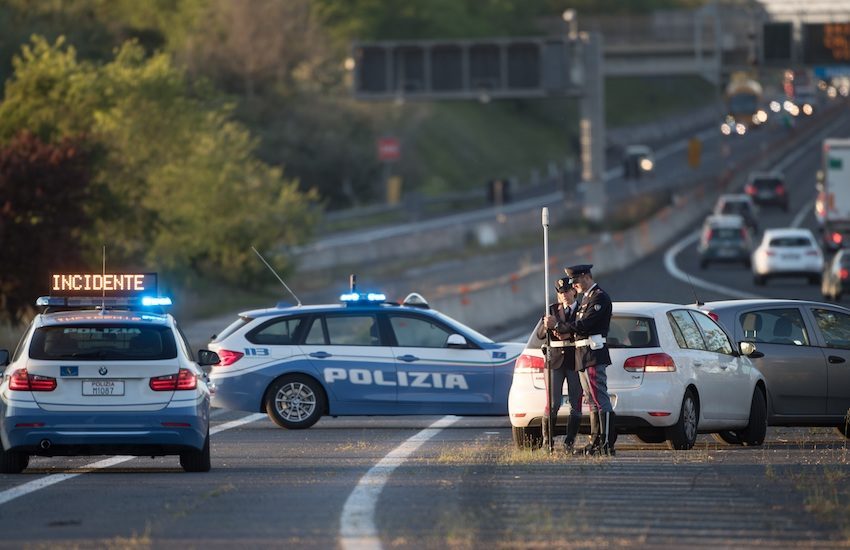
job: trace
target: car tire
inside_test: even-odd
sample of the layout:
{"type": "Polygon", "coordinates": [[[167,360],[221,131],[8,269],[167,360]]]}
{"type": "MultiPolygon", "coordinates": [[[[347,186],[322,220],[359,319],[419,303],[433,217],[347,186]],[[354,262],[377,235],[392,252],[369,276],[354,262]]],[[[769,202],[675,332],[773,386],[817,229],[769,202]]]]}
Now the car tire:
{"type": "Polygon", "coordinates": [[[713,437],[717,442],[732,445],[741,445],[742,443],[740,438],[735,432],[731,431],[723,431],[712,434],[713,437]]]}
{"type": "Polygon", "coordinates": [[[664,443],[666,440],[666,435],[664,430],[644,430],[634,434],[633,433],[634,437],[643,443],[649,444],[653,444],[664,443]]]}
{"type": "Polygon", "coordinates": [[[749,423],[745,429],[736,432],[743,445],[748,446],[758,446],[762,445],[766,437],[767,425],[767,403],[763,392],[757,387],[753,394],[749,419],[749,423]]]}
{"type": "Polygon", "coordinates": [[[304,375],[295,374],[281,377],[277,379],[270,385],[265,397],[265,409],[270,419],[279,426],[288,429],[306,429],[315,424],[321,417],[326,409],[326,399],[323,389],[314,378],[304,375]]]}
{"type": "Polygon", "coordinates": [[[21,452],[0,449],[0,473],[9,474],[13,474],[20,473],[27,468],[29,461],[29,455],[21,452]]]}
{"type": "Polygon", "coordinates": [[[517,448],[522,449],[537,449],[542,447],[543,443],[542,427],[512,427],[512,433],[514,442],[517,448]]]}
{"type": "Polygon", "coordinates": [[[667,444],[670,449],[675,450],[688,450],[692,448],[695,443],[697,436],[699,413],[699,409],[698,404],[691,389],[685,391],[677,423],[666,430],[667,444]]]}
{"type": "Polygon", "coordinates": [[[211,470],[210,447],[210,437],[208,432],[201,450],[185,452],[180,454],[180,466],[187,472],[207,472],[211,470]]]}

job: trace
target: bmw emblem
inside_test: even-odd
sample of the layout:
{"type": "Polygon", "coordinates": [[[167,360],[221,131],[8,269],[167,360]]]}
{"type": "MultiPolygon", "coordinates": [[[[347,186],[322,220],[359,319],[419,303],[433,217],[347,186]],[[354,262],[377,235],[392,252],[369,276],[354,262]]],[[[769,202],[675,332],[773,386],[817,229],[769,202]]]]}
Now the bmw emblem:
{"type": "Polygon", "coordinates": [[[107,368],[102,366],[103,367],[100,367],[98,371],[100,375],[104,376],[108,373],[108,369],[107,368]]]}

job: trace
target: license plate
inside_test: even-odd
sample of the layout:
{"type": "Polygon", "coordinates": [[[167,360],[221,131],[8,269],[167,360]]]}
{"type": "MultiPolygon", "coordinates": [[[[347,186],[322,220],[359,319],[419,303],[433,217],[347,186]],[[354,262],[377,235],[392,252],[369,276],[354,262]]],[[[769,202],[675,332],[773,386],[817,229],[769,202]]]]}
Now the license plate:
{"type": "Polygon", "coordinates": [[[123,396],[125,389],[123,380],[99,380],[95,381],[83,381],[82,390],[82,395],[87,396],[123,396]]]}
{"type": "Polygon", "coordinates": [[[738,251],[731,249],[720,249],[718,252],[718,256],[723,257],[732,257],[736,255],[738,251]]]}
{"type": "Polygon", "coordinates": [[[785,254],[781,256],[783,260],[799,260],[801,256],[794,254],[785,254]]]}

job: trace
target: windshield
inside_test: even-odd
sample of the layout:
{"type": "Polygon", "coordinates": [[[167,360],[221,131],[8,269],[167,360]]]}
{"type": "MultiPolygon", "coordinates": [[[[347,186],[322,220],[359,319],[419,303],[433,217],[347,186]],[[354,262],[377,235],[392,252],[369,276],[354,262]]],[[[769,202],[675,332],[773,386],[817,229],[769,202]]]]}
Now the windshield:
{"type": "Polygon", "coordinates": [[[172,359],[177,357],[177,351],[173,334],[169,327],[132,324],[81,324],[43,327],[36,330],[30,346],[30,357],[34,359],[54,360],[59,359],[72,359],[81,361],[112,360],[155,360],[172,359]]]}
{"type": "Polygon", "coordinates": [[[809,238],[800,236],[802,237],[784,237],[771,239],[769,246],[774,247],[810,247],[814,245],[809,238]]]}

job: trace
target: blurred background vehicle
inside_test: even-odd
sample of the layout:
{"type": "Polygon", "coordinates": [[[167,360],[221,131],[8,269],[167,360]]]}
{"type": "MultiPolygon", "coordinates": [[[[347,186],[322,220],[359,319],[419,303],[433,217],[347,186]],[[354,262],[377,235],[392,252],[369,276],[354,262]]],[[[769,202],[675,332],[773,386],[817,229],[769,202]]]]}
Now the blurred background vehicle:
{"type": "Polygon", "coordinates": [[[751,266],[752,240],[749,230],[743,218],[739,215],[710,215],[705,219],[698,246],[700,257],[700,267],[704,269],[712,262],[741,262],[748,270],[751,266]]]}
{"type": "Polygon", "coordinates": [[[766,123],[768,119],[767,111],[762,108],[763,90],[762,86],[755,77],[745,72],[738,72],[732,74],[725,91],[726,109],[726,115],[720,131],[725,135],[744,135],[750,129],[766,123]]]}
{"type": "Polygon", "coordinates": [[[830,138],[824,140],[822,146],[822,168],[818,178],[818,199],[816,203],[816,213],[820,208],[822,221],[824,248],[829,251],[838,250],[843,244],[845,238],[850,232],[850,139],[844,138],[830,138]]]}
{"type": "Polygon", "coordinates": [[[825,300],[839,301],[850,283],[850,253],[845,249],[840,249],[832,258],[828,263],[824,271],[822,278],[821,291],[825,300]]]}
{"type": "Polygon", "coordinates": [[[758,234],[758,210],[753,200],[749,195],[740,193],[730,193],[719,196],[715,204],[713,211],[714,215],[738,215],[742,217],[753,235],[758,234]]]}
{"type": "Polygon", "coordinates": [[[646,145],[638,144],[633,144],[626,147],[624,151],[623,161],[624,177],[627,179],[640,179],[642,175],[651,173],[655,167],[655,159],[651,148],[646,145]]]}
{"type": "Polygon", "coordinates": [[[779,206],[783,211],[787,212],[789,208],[789,201],[787,189],[784,176],[778,172],[752,172],[749,177],[744,189],[746,194],[750,196],[757,205],[772,205],[779,206]]]}
{"type": "Polygon", "coordinates": [[[752,268],[755,284],[764,285],[769,278],[786,277],[807,277],[809,284],[814,285],[820,283],[824,262],[824,257],[811,230],[803,228],[775,228],[765,230],[762,240],[753,253],[752,260],[752,268]]]}

